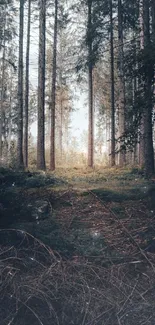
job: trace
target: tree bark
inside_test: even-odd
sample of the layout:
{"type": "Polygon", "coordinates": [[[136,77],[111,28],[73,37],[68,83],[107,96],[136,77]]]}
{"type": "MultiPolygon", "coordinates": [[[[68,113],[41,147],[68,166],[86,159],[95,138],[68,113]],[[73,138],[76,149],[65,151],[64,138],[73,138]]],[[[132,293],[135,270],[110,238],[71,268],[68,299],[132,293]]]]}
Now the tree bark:
{"type": "Polygon", "coordinates": [[[10,89],[10,94],[9,109],[8,127],[8,153],[7,151],[8,162],[10,162],[11,158],[11,143],[12,127],[12,117],[11,119],[12,111],[12,103],[13,87],[13,79],[12,66],[11,68],[11,74],[10,89]]]}
{"type": "Polygon", "coordinates": [[[17,140],[17,164],[18,168],[23,168],[24,164],[23,163],[23,39],[24,19],[24,0],[20,0],[20,13],[19,32],[19,50],[18,69],[18,121],[17,140]]]}
{"type": "MultiPolygon", "coordinates": [[[[136,76],[137,63],[136,63],[134,68],[135,70],[135,76],[133,77],[132,84],[132,106],[135,107],[136,101],[137,92],[138,88],[138,80],[136,76]]],[[[138,162],[137,158],[138,158],[137,154],[138,144],[138,126],[136,129],[137,133],[134,135],[135,139],[135,142],[133,146],[132,156],[132,164],[133,166],[138,164],[138,162]]],[[[137,54],[137,48],[136,35],[134,31],[133,32],[133,43],[134,55],[136,58],[137,54]]],[[[135,126],[135,112],[133,115],[133,123],[135,126]]],[[[131,161],[129,161],[129,165],[131,162],[131,161]]]]}
{"type": "MultiPolygon", "coordinates": [[[[154,73],[153,88],[153,94],[155,99],[155,1],[153,0],[152,0],[151,4],[151,8],[152,22],[152,39],[153,49],[154,65],[153,69],[154,67],[154,73]]],[[[154,105],[154,121],[155,119],[155,103],[154,105]]]]}
{"type": "Polygon", "coordinates": [[[51,101],[50,105],[51,113],[51,135],[50,154],[50,170],[55,170],[55,113],[56,95],[56,78],[57,52],[57,33],[58,7],[58,0],[55,0],[55,14],[54,29],[54,33],[53,52],[53,62],[52,81],[52,86],[51,101]]]}
{"type": "Polygon", "coordinates": [[[88,1],[88,32],[87,30],[88,35],[87,40],[88,38],[88,77],[89,97],[89,101],[88,99],[89,105],[89,116],[88,135],[88,167],[89,167],[93,168],[94,164],[94,118],[93,99],[93,74],[92,55],[92,1],[88,1]]]}
{"type": "MultiPolygon", "coordinates": [[[[139,144],[139,164],[141,168],[143,168],[145,163],[145,151],[144,134],[144,116],[143,111],[144,109],[142,108],[140,126],[139,144]]],[[[139,21],[140,35],[139,50],[141,50],[141,52],[144,48],[144,29],[143,12],[143,0],[140,0],[139,7],[139,21]]],[[[140,94],[143,90],[142,79],[140,75],[138,78],[138,88],[140,94]]],[[[139,70],[141,68],[140,64],[138,62],[139,66],[139,70]]]]}
{"type": "Polygon", "coordinates": [[[3,31],[4,36],[3,41],[2,39],[3,45],[1,42],[1,46],[3,50],[2,61],[2,67],[1,72],[2,70],[1,79],[1,93],[0,110],[0,160],[2,160],[3,156],[3,139],[2,141],[3,136],[3,132],[4,114],[4,100],[5,84],[5,68],[6,50],[6,22],[7,24],[6,14],[7,4],[5,4],[4,18],[4,22],[3,31]]]}
{"type": "MultiPolygon", "coordinates": [[[[152,121],[153,99],[153,86],[152,88],[154,75],[153,74],[153,67],[152,60],[150,59],[146,61],[146,58],[144,63],[145,67],[145,71],[144,92],[145,103],[144,118],[144,135],[145,151],[144,156],[145,154],[145,161],[144,165],[145,173],[148,175],[153,174],[154,170],[154,153],[153,146],[152,125],[152,121]]],[[[148,0],[143,0],[143,10],[144,32],[144,52],[149,54],[150,52],[151,47],[150,30],[150,11],[149,4],[148,0]]]]}
{"type": "Polygon", "coordinates": [[[28,15],[27,34],[27,38],[26,57],[26,66],[25,85],[25,114],[24,119],[25,123],[24,134],[24,165],[27,169],[28,165],[28,125],[29,107],[29,64],[30,46],[30,35],[31,17],[31,0],[29,0],[28,3],[28,15]]]}
{"type": "Polygon", "coordinates": [[[60,120],[59,133],[60,149],[60,158],[62,164],[63,149],[63,100],[62,98],[63,94],[62,83],[61,83],[60,98],[60,120]]]}
{"type": "MultiPolygon", "coordinates": [[[[4,116],[4,99],[5,87],[4,82],[5,84],[5,61],[6,51],[5,36],[4,37],[3,51],[2,64],[2,76],[1,93],[1,98],[0,115],[0,161],[3,157],[3,139],[2,141],[3,133],[4,116]]],[[[5,31],[4,30],[4,35],[5,35],[5,31]]]]}
{"type": "Polygon", "coordinates": [[[125,129],[125,89],[124,70],[124,58],[123,39],[123,27],[122,8],[122,0],[118,0],[118,67],[119,87],[119,96],[118,105],[119,125],[119,138],[120,142],[119,149],[119,165],[122,166],[125,164],[125,151],[123,147],[123,141],[122,136],[124,135],[125,129]]]}
{"type": "Polygon", "coordinates": [[[155,1],[153,0],[152,0],[151,4],[151,8],[152,20],[152,37],[153,45],[155,48],[155,1]]]}
{"type": "Polygon", "coordinates": [[[60,56],[59,61],[60,68],[59,77],[59,81],[60,93],[59,98],[60,96],[59,102],[60,116],[59,133],[59,141],[60,157],[61,162],[62,164],[63,148],[63,86],[62,79],[63,63],[63,58],[62,41],[62,32],[60,35],[60,50],[59,48],[60,56]]]}
{"type": "Polygon", "coordinates": [[[46,23],[46,0],[40,0],[40,4],[39,23],[39,60],[38,65],[39,63],[38,78],[38,128],[37,147],[37,168],[41,170],[45,170],[46,169],[45,162],[45,45],[46,23]]]}
{"type": "Polygon", "coordinates": [[[114,55],[113,36],[113,2],[114,1],[110,0],[110,47],[111,69],[111,107],[111,167],[115,165],[115,97],[114,90],[115,92],[114,85],[114,55]]]}

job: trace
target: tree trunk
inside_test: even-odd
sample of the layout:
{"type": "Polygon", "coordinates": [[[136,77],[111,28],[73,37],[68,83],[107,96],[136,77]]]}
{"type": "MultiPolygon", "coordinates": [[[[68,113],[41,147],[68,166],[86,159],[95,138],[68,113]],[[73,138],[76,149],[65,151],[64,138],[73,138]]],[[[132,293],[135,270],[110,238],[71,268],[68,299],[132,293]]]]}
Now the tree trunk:
{"type": "Polygon", "coordinates": [[[19,39],[19,50],[18,69],[18,121],[17,140],[17,164],[18,168],[23,168],[23,38],[24,18],[24,0],[20,0],[20,12],[19,39]]]}
{"type": "MultiPolygon", "coordinates": [[[[151,4],[151,8],[152,22],[152,37],[153,51],[154,55],[153,53],[154,61],[154,78],[153,91],[154,99],[155,97],[155,1],[153,0],[152,0],[151,4]]],[[[154,113],[154,124],[155,122],[155,103],[154,105],[154,109],[153,107],[154,113]]]]}
{"type": "Polygon", "coordinates": [[[54,32],[53,53],[53,63],[52,82],[52,86],[51,101],[50,105],[51,113],[51,135],[50,154],[50,170],[55,170],[55,112],[56,94],[56,78],[57,52],[57,29],[58,11],[58,0],[55,0],[55,13],[54,32]]]}
{"type": "Polygon", "coordinates": [[[10,164],[11,156],[11,143],[12,127],[12,117],[11,119],[12,111],[12,103],[13,87],[13,79],[12,66],[11,68],[11,75],[10,90],[10,95],[9,110],[8,126],[8,151],[7,155],[8,161],[10,164]]]}
{"type": "Polygon", "coordinates": [[[63,147],[63,126],[64,122],[63,115],[64,99],[63,101],[64,89],[62,80],[63,66],[63,52],[62,43],[63,39],[62,34],[62,30],[60,27],[59,34],[59,47],[58,51],[59,55],[58,59],[59,61],[59,71],[57,85],[58,83],[58,107],[57,111],[58,121],[58,132],[59,150],[59,156],[60,164],[62,163],[63,147]]]}
{"type": "MultiPolygon", "coordinates": [[[[132,106],[135,107],[136,101],[137,92],[138,88],[138,80],[136,76],[137,63],[136,65],[135,63],[135,76],[133,77],[132,84],[132,106]]],[[[132,164],[133,166],[138,164],[138,158],[137,154],[138,144],[138,127],[137,125],[136,131],[137,131],[135,135],[135,142],[133,148],[132,157],[132,164]]],[[[134,31],[133,33],[133,43],[134,55],[136,58],[137,54],[137,48],[136,35],[134,31]]],[[[135,126],[135,114],[133,114],[133,123],[135,126]]],[[[129,165],[131,162],[131,161],[129,161],[129,165]]]]}
{"type": "Polygon", "coordinates": [[[1,83],[2,81],[1,88],[1,99],[0,116],[0,161],[3,157],[3,139],[2,141],[3,133],[4,116],[4,101],[5,85],[5,59],[6,53],[5,36],[5,29],[4,31],[4,40],[3,49],[2,66],[2,79],[1,83]]]}
{"type": "Polygon", "coordinates": [[[143,168],[145,163],[145,148],[144,133],[144,115],[142,112],[142,115],[140,123],[140,129],[139,144],[139,164],[141,168],[143,168]]]}
{"type": "Polygon", "coordinates": [[[3,47],[2,63],[2,67],[1,72],[2,70],[1,79],[1,94],[0,111],[0,161],[3,157],[3,139],[2,141],[3,136],[3,132],[4,114],[4,105],[5,81],[5,68],[6,50],[6,21],[7,23],[6,14],[7,5],[5,5],[5,9],[4,22],[3,31],[4,37],[2,41],[3,41],[3,44],[1,44],[1,46],[3,45],[2,49],[3,47]]]}
{"type": "Polygon", "coordinates": [[[61,83],[60,98],[60,120],[59,133],[60,149],[60,158],[62,164],[63,149],[63,100],[62,98],[63,94],[62,85],[61,83]]]}
{"type": "Polygon", "coordinates": [[[40,4],[39,23],[39,59],[38,80],[38,128],[37,149],[37,168],[41,170],[45,170],[46,169],[45,162],[45,45],[46,23],[46,0],[40,0],[40,4]]]}
{"type": "Polygon", "coordinates": [[[118,104],[119,124],[119,138],[120,142],[119,151],[120,149],[119,156],[119,165],[122,166],[125,164],[125,151],[123,147],[124,143],[123,142],[122,136],[124,135],[125,129],[125,89],[124,70],[124,58],[123,39],[123,33],[122,4],[122,0],[118,0],[118,67],[119,87],[119,99],[118,104]]]}
{"type": "Polygon", "coordinates": [[[115,102],[114,85],[114,56],[113,39],[113,2],[114,1],[110,0],[110,49],[111,67],[111,167],[115,165],[115,102]]]}
{"type": "MultiPolygon", "coordinates": [[[[144,134],[144,115],[142,110],[141,115],[140,128],[139,145],[139,164],[141,168],[143,168],[145,163],[145,151],[144,134]]],[[[143,10],[143,0],[140,0],[139,8],[139,12],[140,36],[140,50],[143,50],[144,48],[144,33],[143,10]]],[[[138,78],[138,83],[139,93],[143,91],[142,82],[141,77],[138,78]]],[[[140,69],[140,66],[139,67],[140,69]]]]}
{"type": "Polygon", "coordinates": [[[63,94],[64,92],[62,80],[63,63],[63,58],[62,41],[62,31],[61,29],[60,40],[60,48],[59,50],[60,54],[59,63],[60,69],[59,78],[60,94],[60,98],[59,102],[60,108],[60,117],[59,134],[59,140],[60,154],[60,159],[62,164],[63,150],[63,105],[63,94]]]}
{"type": "Polygon", "coordinates": [[[87,30],[88,36],[87,35],[88,45],[88,77],[89,97],[89,116],[88,135],[88,167],[89,167],[93,168],[94,162],[94,119],[93,100],[93,74],[92,55],[92,1],[88,1],[88,32],[87,30]]]}
{"type": "Polygon", "coordinates": [[[153,45],[155,48],[155,1],[153,0],[152,0],[151,4],[151,8],[152,20],[152,37],[153,45]]]}
{"type": "MultiPolygon", "coordinates": [[[[153,95],[152,88],[154,75],[153,74],[153,69],[152,60],[150,59],[144,62],[145,66],[145,70],[144,93],[145,102],[144,119],[144,135],[145,151],[144,156],[145,154],[145,159],[144,168],[147,175],[153,174],[154,170],[154,153],[153,146],[152,125],[152,119],[153,99],[153,95]]],[[[150,53],[151,46],[150,33],[150,11],[149,4],[148,0],[143,0],[143,10],[144,32],[144,51],[146,51],[146,53],[150,53]]]]}
{"type": "Polygon", "coordinates": [[[27,38],[26,57],[26,66],[25,85],[25,120],[24,139],[24,165],[27,169],[28,165],[28,124],[29,106],[29,63],[30,45],[30,35],[31,17],[31,0],[29,0],[28,3],[28,15],[27,34],[27,38]]]}

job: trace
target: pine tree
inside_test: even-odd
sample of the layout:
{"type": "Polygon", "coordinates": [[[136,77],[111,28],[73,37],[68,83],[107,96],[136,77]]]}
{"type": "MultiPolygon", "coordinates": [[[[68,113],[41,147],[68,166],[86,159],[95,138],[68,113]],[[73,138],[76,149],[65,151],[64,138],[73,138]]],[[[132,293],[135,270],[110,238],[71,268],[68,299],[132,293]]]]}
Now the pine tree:
{"type": "Polygon", "coordinates": [[[45,170],[46,169],[45,162],[45,44],[46,22],[46,0],[40,0],[39,7],[39,52],[38,73],[38,126],[37,147],[37,168],[41,170],[45,170]]]}
{"type": "Polygon", "coordinates": [[[115,97],[114,78],[114,55],[113,34],[113,0],[110,0],[110,58],[111,76],[111,166],[114,166],[115,164],[115,97]]]}
{"type": "Polygon", "coordinates": [[[152,21],[152,37],[153,45],[155,48],[155,1],[153,0],[151,2],[151,7],[152,21]]]}
{"type": "Polygon", "coordinates": [[[88,99],[89,105],[89,117],[88,136],[88,165],[89,167],[93,167],[94,163],[94,118],[93,99],[93,61],[92,63],[93,50],[92,45],[93,47],[93,40],[92,35],[93,37],[92,24],[92,0],[88,0],[88,4],[87,2],[88,8],[88,17],[87,32],[87,36],[88,56],[88,77],[89,101],[88,99]]]}
{"type": "Polygon", "coordinates": [[[24,122],[24,165],[27,169],[28,165],[28,125],[29,107],[29,64],[30,46],[30,36],[31,18],[31,0],[28,0],[28,14],[27,33],[27,37],[26,56],[26,65],[25,84],[25,99],[24,114],[25,112],[24,120],[25,124],[24,122]]]}
{"type": "Polygon", "coordinates": [[[8,71],[11,66],[15,67],[14,63],[9,57],[9,53],[11,41],[15,34],[15,29],[14,24],[15,26],[14,15],[15,9],[12,1],[1,1],[0,22],[0,39],[1,61],[1,72],[0,76],[1,80],[0,85],[0,135],[0,159],[5,158],[3,157],[4,141],[4,133],[5,119],[6,107],[4,107],[6,104],[8,82],[7,77],[8,79],[8,71]]]}
{"type": "Polygon", "coordinates": [[[152,54],[150,51],[152,48],[151,44],[150,31],[150,10],[149,3],[147,0],[143,0],[143,13],[144,35],[144,55],[145,53],[144,62],[145,74],[144,89],[145,107],[145,111],[143,112],[144,116],[144,131],[145,153],[145,166],[144,164],[145,171],[147,175],[152,174],[153,174],[154,170],[154,152],[153,147],[152,126],[152,119],[153,99],[152,86],[154,77],[153,72],[153,65],[152,54]]]}
{"type": "Polygon", "coordinates": [[[81,46],[80,48],[81,52],[78,59],[77,67],[77,71],[83,71],[88,73],[88,117],[89,121],[88,128],[88,166],[93,168],[94,162],[94,107],[93,98],[94,100],[93,91],[93,72],[95,65],[99,59],[101,55],[103,42],[104,37],[103,26],[104,17],[109,14],[108,7],[108,2],[99,0],[81,0],[78,5],[84,7],[87,13],[85,19],[84,28],[85,28],[84,32],[85,36],[81,40],[81,46]]]}
{"type": "Polygon", "coordinates": [[[4,102],[5,86],[5,69],[6,61],[5,63],[6,55],[6,38],[5,34],[6,22],[6,16],[5,14],[4,30],[4,34],[3,49],[2,64],[2,68],[1,85],[1,97],[0,114],[0,159],[2,159],[2,148],[3,150],[2,141],[3,128],[4,118],[4,102]]]}
{"type": "MultiPolygon", "coordinates": [[[[144,112],[144,107],[142,107],[140,124],[140,128],[139,145],[139,163],[141,168],[143,168],[145,164],[145,149],[144,132],[144,123],[145,125],[143,110],[144,112]]],[[[144,36],[143,19],[143,0],[140,0],[139,9],[139,16],[140,34],[140,47],[141,53],[144,49],[144,36]]],[[[142,93],[143,91],[143,85],[142,76],[140,73],[138,77],[139,92],[142,93]]],[[[142,62],[138,63],[139,67],[140,69],[142,66],[142,62]]]]}
{"type": "Polygon", "coordinates": [[[18,168],[23,168],[23,41],[24,21],[24,0],[20,0],[20,13],[19,32],[19,49],[18,68],[18,121],[17,140],[17,164],[18,168]]]}
{"type": "Polygon", "coordinates": [[[56,95],[56,82],[57,56],[57,37],[58,29],[57,31],[58,21],[58,0],[55,0],[55,14],[54,29],[54,33],[53,52],[53,66],[52,64],[53,69],[52,74],[52,85],[51,102],[50,106],[51,114],[51,135],[50,154],[50,168],[51,170],[55,170],[55,113],[56,95]]]}
{"type": "Polygon", "coordinates": [[[125,88],[124,69],[124,54],[123,41],[124,43],[123,36],[123,13],[122,0],[118,0],[118,68],[119,88],[119,92],[118,105],[119,133],[119,139],[120,143],[119,150],[119,165],[122,166],[125,164],[125,153],[124,144],[122,140],[122,138],[125,132],[125,88]]]}

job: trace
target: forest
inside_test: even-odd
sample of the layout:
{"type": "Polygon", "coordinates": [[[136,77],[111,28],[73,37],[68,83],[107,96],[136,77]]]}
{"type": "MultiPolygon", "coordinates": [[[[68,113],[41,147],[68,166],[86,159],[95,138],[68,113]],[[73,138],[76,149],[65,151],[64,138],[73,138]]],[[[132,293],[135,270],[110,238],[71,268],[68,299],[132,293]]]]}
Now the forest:
{"type": "Polygon", "coordinates": [[[155,325],[155,190],[154,155],[155,134],[154,130],[155,116],[155,0],[0,0],[0,208],[0,325],[155,325]]]}
{"type": "Polygon", "coordinates": [[[95,165],[108,166],[136,166],[144,169],[147,175],[153,174],[154,170],[154,83],[155,53],[155,6],[153,1],[112,1],[108,0],[76,1],[63,0],[55,1],[15,1],[1,1],[1,38],[0,42],[1,64],[0,89],[1,87],[0,150],[1,161],[4,165],[17,166],[21,168],[36,167],[40,170],[48,169],[52,171],[59,166],[81,165],[93,168],[95,165]],[[87,114],[88,126],[81,135],[77,135],[72,124],[72,118],[77,108],[76,99],[80,108],[76,115],[80,115],[82,111],[87,114]],[[33,130],[35,122],[37,130],[35,136],[33,130]]]}

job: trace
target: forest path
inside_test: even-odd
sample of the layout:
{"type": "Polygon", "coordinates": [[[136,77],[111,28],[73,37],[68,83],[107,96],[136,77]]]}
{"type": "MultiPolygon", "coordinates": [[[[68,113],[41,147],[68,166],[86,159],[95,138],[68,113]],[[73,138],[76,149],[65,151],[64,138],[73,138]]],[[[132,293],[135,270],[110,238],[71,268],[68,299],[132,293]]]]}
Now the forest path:
{"type": "Polygon", "coordinates": [[[55,177],[50,174],[35,174],[25,175],[11,173],[2,176],[2,181],[5,187],[1,192],[1,212],[3,212],[4,222],[8,217],[9,227],[0,231],[1,248],[1,267],[5,279],[2,289],[2,295],[3,313],[0,313],[0,321],[8,314],[8,306],[16,311],[16,299],[10,300],[14,296],[15,288],[22,301],[26,302],[31,297],[30,305],[31,311],[27,314],[27,305],[24,307],[26,311],[18,315],[19,319],[15,324],[23,324],[23,314],[28,315],[24,324],[38,324],[38,318],[34,320],[32,309],[44,325],[55,324],[66,325],[71,324],[84,325],[88,324],[97,325],[154,325],[155,313],[155,200],[154,180],[149,181],[140,176],[122,173],[110,175],[75,177],[55,177]],[[36,205],[36,201],[49,203],[50,208],[48,214],[37,218],[33,217],[29,204],[36,205]],[[18,274],[10,279],[13,269],[18,274]],[[8,297],[8,282],[10,295],[8,297]]]}
{"type": "Polygon", "coordinates": [[[155,245],[154,241],[155,225],[154,211],[150,210],[150,207],[145,200],[139,199],[133,200],[121,197],[117,197],[115,193],[113,194],[114,198],[109,196],[114,192],[109,192],[102,189],[98,190],[84,190],[79,187],[79,189],[73,187],[59,194],[53,206],[56,219],[63,228],[68,239],[71,235],[74,243],[76,258],[81,255],[86,259],[92,260],[93,259],[97,260],[103,263],[119,263],[122,261],[128,261],[132,262],[138,260],[139,264],[141,259],[145,260],[145,250],[155,252],[155,245]]]}

